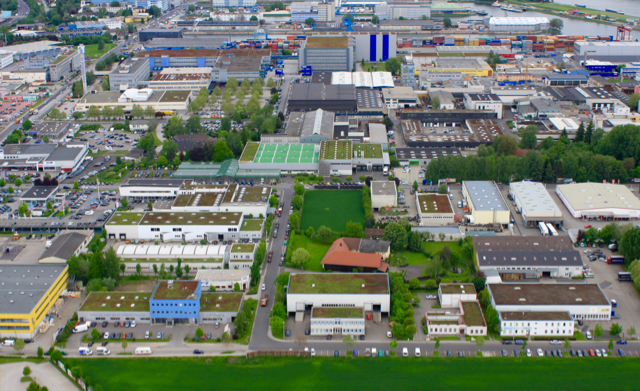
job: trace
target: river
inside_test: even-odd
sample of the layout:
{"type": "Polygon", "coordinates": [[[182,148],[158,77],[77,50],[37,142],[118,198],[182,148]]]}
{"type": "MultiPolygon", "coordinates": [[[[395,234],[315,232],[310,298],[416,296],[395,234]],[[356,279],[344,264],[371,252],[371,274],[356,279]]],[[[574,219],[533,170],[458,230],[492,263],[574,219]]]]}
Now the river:
{"type": "MultiPolygon", "coordinates": [[[[562,35],[596,35],[600,36],[611,35],[615,37],[617,29],[615,25],[604,24],[592,22],[585,20],[561,17],[543,13],[531,11],[527,11],[522,13],[507,12],[496,7],[489,5],[470,3],[458,3],[464,6],[474,9],[488,11],[488,16],[501,17],[546,17],[550,19],[555,18],[563,19],[564,26],[562,30],[562,35]]],[[[616,0],[615,5],[616,9],[621,8],[620,3],[636,4],[636,9],[640,8],[640,3],[633,0],[616,0]]],[[[640,31],[633,31],[631,36],[635,39],[640,39],[640,31]]],[[[466,20],[470,18],[477,18],[480,16],[470,16],[472,17],[456,18],[452,20],[466,20]]],[[[595,2],[599,0],[580,0],[581,4],[590,1],[595,2]]],[[[590,7],[588,3],[584,4],[590,7]]],[[[512,36],[517,34],[508,34],[512,36]]],[[[568,0],[561,0],[566,2],[568,0]]]]}
{"type": "Polygon", "coordinates": [[[589,8],[603,11],[608,8],[624,11],[623,12],[627,15],[640,17],[640,2],[636,0],[618,0],[612,1],[592,0],[579,0],[575,1],[567,0],[554,0],[555,3],[572,6],[576,4],[584,5],[589,8]]]}

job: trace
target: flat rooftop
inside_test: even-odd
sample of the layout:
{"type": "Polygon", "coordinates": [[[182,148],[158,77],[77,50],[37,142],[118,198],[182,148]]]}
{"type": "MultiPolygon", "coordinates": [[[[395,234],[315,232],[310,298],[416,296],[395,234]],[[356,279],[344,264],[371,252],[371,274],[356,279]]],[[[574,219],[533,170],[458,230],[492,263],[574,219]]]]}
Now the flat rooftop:
{"type": "MultiPolygon", "coordinates": [[[[6,315],[7,314],[25,315],[31,313],[36,306],[42,299],[56,281],[69,267],[63,264],[50,265],[42,264],[34,265],[4,265],[0,266],[0,314],[6,315]]],[[[62,283],[66,285],[66,281],[62,283]]]]}
{"type": "Polygon", "coordinates": [[[466,301],[461,303],[464,311],[464,321],[467,326],[485,326],[484,318],[479,303],[476,301],[466,301]]]}
{"type": "Polygon", "coordinates": [[[475,211],[509,211],[509,210],[495,182],[489,181],[463,181],[463,187],[466,187],[468,195],[475,211]]]}
{"type": "MultiPolygon", "coordinates": [[[[234,253],[253,253],[254,250],[256,246],[255,244],[233,244],[232,247],[231,252],[234,253]]],[[[261,220],[257,220],[260,222],[261,224],[261,220]]]]}
{"type": "Polygon", "coordinates": [[[153,82],[164,82],[169,81],[173,82],[184,81],[207,81],[211,79],[212,68],[165,68],[150,81],[153,82]]]}
{"type": "Polygon", "coordinates": [[[600,288],[598,284],[584,283],[525,283],[521,284],[513,283],[505,283],[503,284],[488,284],[491,293],[496,305],[513,305],[520,306],[525,305],[529,306],[542,305],[610,305],[610,302],[600,288]]]}
{"type": "Polygon", "coordinates": [[[363,318],[364,316],[363,307],[321,307],[313,306],[312,309],[312,318],[363,318]]]}
{"type": "Polygon", "coordinates": [[[444,294],[467,294],[476,293],[475,287],[472,283],[468,283],[458,284],[453,283],[449,284],[440,284],[440,291],[444,294]]]}
{"type": "Polygon", "coordinates": [[[551,236],[546,237],[526,236],[474,236],[472,239],[475,251],[508,250],[515,251],[538,250],[573,250],[573,246],[569,237],[551,236]]]}
{"type": "Polygon", "coordinates": [[[521,182],[512,182],[510,185],[510,191],[518,200],[522,208],[523,216],[555,218],[562,219],[562,213],[543,184],[535,182],[523,181],[521,182]]]}
{"type": "Polygon", "coordinates": [[[353,158],[378,159],[382,159],[383,155],[382,145],[378,144],[358,144],[353,144],[353,158]]]}
{"type": "Polygon", "coordinates": [[[130,179],[126,184],[119,186],[122,187],[175,187],[181,187],[185,181],[180,179],[130,179]]]}
{"type": "Polygon", "coordinates": [[[152,299],[157,300],[191,300],[197,298],[196,293],[200,283],[200,281],[190,280],[192,281],[184,280],[160,280],[152,296],[152,299]],[[169,288],[169,281],[173,281],[173,286],[169,288]]]}
{"type": "Polygon", "coordinates": [[[32,186],[28,191],[22,194],[21,199],[26,200],[41,200],[50,197],[56,193],[59,187],[57,186],[32,186]]]}
{"type": "Polygon", "coordinates": [[[109,221],[108,225],[238,225],[242,216],[241,212],[146,212],[142,213],[124,212],[116,212],[109,221]]]}
{"type": "Polygon", "coordinates": [[[242,225],[240,229],[242,231],[261,231],[263,222],[262,220],[254,219],[244,219],[242,225]]]}
{"type": "Polygon", "coordinates": [[[305,48],[310,49],[318,49],[341,48],[348,48],[348,37],[317,37],[313,36],[308,38],[306,43],[305,48]]]}
{"type": "MultiPolygon", "coordinates": [[[[301,163],[318,163],[318,155],[315,151],[315,144],[267,144],[261,143],[255,153],[253,160],[256,163],[294,164],[301,163]]],[[[248,150],[247,146],[240,161],[252,161],[250,160],[243,160],[244,156],[248,159],[253,152],[255,146],[251,146],[248,150]]]]}
{"type": "Polygon", "coordinates": [[[497,120],[473,119],[464,121],[469,129],[477,138],[479,142],[488,143],[493,143],[495,136],[502,136],[505,134],[500,124],[497,120]]]}
{"type": "Polygon", "coordinates": [[[574,210],[587,211],[594,209],[630,209],[635,210],[640,209],[640,201],[626,186],[603,183],[588,182],[590,183],[577,183],[557,186],[557,191],[561,193],[563,198],[569,203],[574,210]]]}
{"type": "Polygon", "coordinates": [[[200,303],[200,312],[237,312],[240,310],[243,299],[243,293],[239,292],[227,293],[205,292],[201,294],[200,303]]]}
{"type": "MultiPolygon", "coordinates": [[[[474,59],[457,58],[453,59],[447,58],[437,57],[433,59],[437,68],[442,68],[454,70],[459,69],[475,69],[479,70],[483,69],[490,68],[488,64],[483,60],[472,58],[474,59]]],[[[458,50],[461,48],[455,47],[449,47],[449,49],[454,50],[458,50]]],[[[484,47],[478,47],[479,50],[484,47]]]]}
{"type": "Polygon", "coordinates": [[[396,148],[396,158],[401,161],[405,160],[414,159],[422,160],[435,159],[442,157],[453,156],[462,156],[461,152],[459,148],[396,148]]]}
{"type": "MultiPolygon", "coordinates": [[[[478,263],[480,267],[511,267],[511,271],[516,267],[557,267],[582,266],[583,263],[579,252],[575,250],[562,250],[558,251],[552,250],[523,250],[519,251],[507,250],[481,251],[476,250],[477,254],[478,263]]],[[[519,270],[524,273],[526,270],[519,270]]]]}
{"type": "Polygon", "coordinates": [[[395,197],[397,193],[396,186],[394,181],[371,181],[371,194],[376,195],[385,196],[383,195],[391,196],[391,195],[395,197]]]}
{"type": "Polygon", "coordinates": [[[569,313],[570,312],[554,311],[517,311],[513,312],[503,311],[499,313],[500,318],[504,321],[572,321],[573,319],[569,313]]]}
{"type": "Polygon", "coordinates": [[[78,311],[116,311],[131,312],[135,311],[146,312],[150,312],[150,301],[151,293],[147,292],[91,292],[87,297],[81,306],[78,311]]]}
{"type": "Polygon", "coordinates": [[[350,160],[352,155],[351,152],[353,143],[349,140],[340,140],[336,141],[322,141],[320,145],[320,159],[331,160],[350,160]]]}
{"type": "Polygon", "coordinates": [[[453,213],[453,209],[452,209],[448,195],[442,194],[419,194],[417,197],[421,212],[422,213],[436,214],[437,213],[453,213]]]}
{"type": "Polygon", "coordinates": [[[370,274],[364,273],[339,273],[291,273],[290,276],[288,294],[389,294],[390,291],[387,273],[374,273],[370,274]]]}

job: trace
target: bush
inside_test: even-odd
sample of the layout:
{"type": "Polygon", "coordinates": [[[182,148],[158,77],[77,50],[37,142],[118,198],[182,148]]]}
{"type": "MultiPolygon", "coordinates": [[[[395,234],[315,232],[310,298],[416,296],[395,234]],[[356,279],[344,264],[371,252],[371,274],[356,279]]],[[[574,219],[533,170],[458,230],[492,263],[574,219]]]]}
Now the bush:
{"type": "Polygon", "coordinates": [[[334,182],[338,182],[341,180],[337,177],[333,177],[332,180],[334,182]]]}
{"type": "Polygon", "coordinates": [[[353,178],[350,176],[349,176],[344,179],[348,182],[352,182],[353,178]]]}

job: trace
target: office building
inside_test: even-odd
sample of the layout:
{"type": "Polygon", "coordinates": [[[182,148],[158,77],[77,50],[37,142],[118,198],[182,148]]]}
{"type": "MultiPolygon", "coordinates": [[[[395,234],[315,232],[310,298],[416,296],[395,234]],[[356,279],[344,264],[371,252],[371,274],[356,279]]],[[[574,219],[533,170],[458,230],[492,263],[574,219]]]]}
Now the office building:
{"type": "Polygon", "coordinates": [[[81,57],[80,52],[76,50],[72,50],[60,55],[50,62],[49,63],[49,76],[52,82],[57,82],[76,72],[80,72],[81,62],[81,57]]]}
{"type": "Polygon", "coordinates": [[[124,91],[130,88],[136,88],[148,79],[150,71],[149,62],[139,58],[135,58],[128,62],[119,64],[109,75],[110,91],[124,91]]]}
{"type": "Polygon", "coordinates": [[[464,101],[465,109],[470,110],[489,110],[495,112],[498,119],[502,119],[503,113],[503,104],[498,95],[494,94],[464,94],[464,101]]]}

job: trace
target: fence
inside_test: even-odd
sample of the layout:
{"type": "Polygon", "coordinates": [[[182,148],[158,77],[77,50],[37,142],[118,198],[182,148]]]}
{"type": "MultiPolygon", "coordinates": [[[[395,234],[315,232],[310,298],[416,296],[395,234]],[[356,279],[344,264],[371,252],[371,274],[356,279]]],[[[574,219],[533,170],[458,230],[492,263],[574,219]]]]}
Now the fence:
{"type": "Polygon", "coordinates": [[[319,190],[362,190],[363,186],[364,185],[352,185],[340,184],[336,184],[334,185],[315,185],[314,189],[319,190]]]}
{"type": "Polygon", "coordinates": [[[264,356],[283,357],[311,357],[311,351],[291,350],[262,350],[258,351],[247,352],[247,358],[251,358],[264,356]]]}

